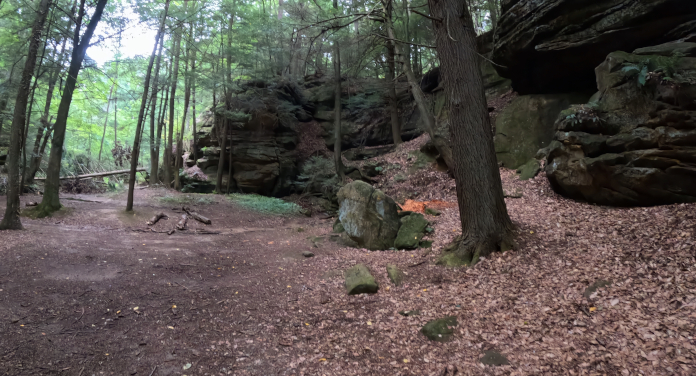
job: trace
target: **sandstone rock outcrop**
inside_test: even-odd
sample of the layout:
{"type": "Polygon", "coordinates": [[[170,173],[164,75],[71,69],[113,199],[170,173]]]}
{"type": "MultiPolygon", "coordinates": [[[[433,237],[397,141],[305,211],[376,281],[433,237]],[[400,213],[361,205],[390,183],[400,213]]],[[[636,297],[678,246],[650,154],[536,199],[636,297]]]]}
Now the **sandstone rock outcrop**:
{"type": "Polygon", "coordinates": [[[516,169],[533,159],[539,149],[548,146],[553,139],[555,131],[555,121],[560,113],[572,104],[585,103],[590,95],[580,94],[547,94],[545,95],[529,95],[516,97],[496,118],[494,142],[497,159],[502,166],[512,169],[516,169]]]}
{"type": "Polygon", "coordinates": [[[663,43],[684,37],[696,31],[696,2],[680,0],[652,0],[638,1],[616,0],[505,0],[502,4],[502,14],[499,20],[492,60],[506,68],[495,67],[503,77],[511,78],[513,88],[521,94],[569,92],[593,88],[594,76],[593,70],[610,53],[617,50],[632,51],[637,48],[663,43]]]}
{"type": "Polygon", "coordinates": [[[635,53],[613,52],[596,68],[598,91],[587,105],[575,106],[561,114],[556,125],[558,131],[552,144],[541,153],[547,155],[545,171],[554,189],[567,196],[600,204],[624,206],[642,206],[696,201],[696,57],[691,44],[682,42],[639,49],[635,53]]]}

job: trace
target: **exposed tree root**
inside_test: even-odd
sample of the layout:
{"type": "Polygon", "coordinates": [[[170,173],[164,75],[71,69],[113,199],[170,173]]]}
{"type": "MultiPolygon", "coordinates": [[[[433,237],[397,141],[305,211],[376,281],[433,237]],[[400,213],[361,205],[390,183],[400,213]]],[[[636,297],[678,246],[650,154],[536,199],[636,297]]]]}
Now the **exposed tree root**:
{"type": "Polygon", "coordinates": [[[485,238],[463,235],[456,237],[453,242],[448,245],[444,248],[441,256],[437,262],[438,265],[457,267],[462,266],[474,266],[481,258],[489,255],[494,252],[504,252],[513,248],[514,246],[513,234],[505,234],[493,235],[485,238]]]}

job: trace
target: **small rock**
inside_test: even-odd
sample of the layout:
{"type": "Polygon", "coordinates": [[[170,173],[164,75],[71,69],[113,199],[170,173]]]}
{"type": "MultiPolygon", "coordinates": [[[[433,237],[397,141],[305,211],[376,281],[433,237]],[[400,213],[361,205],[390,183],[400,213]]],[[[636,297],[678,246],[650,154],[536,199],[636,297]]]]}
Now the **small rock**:
{"type": "Polygon", "coordinates": [[[491,350],[485,352],[483,357],[480,360],[481,363],[487,365],[499,366],[504,365],[508,365],[510,364],[507,358],[503,355],[496,351],[491,350]]]}
{"type": "Polygon", "coordinates": [[[528,180],[534,178],[540,171],[540,163],[535,159],[531,159],[523,165],[518,168],[517,171],[519,174],[519,180],[528,180]]]}
{"type": "Polygon", "coordinates": [[[455,316],[449,316],[436,320],[430,321],[421,329],[421,333],[431,340],[441,342],[445,342],[449,341],[454,333],[454,327],[458,326],[457,319],[455,316]]]}
{"type": "Polygon", "coordinates": [[[403,272],[395,265],[387,265],[386,267],[388,275],[390,279],[395,286],[399,286],[402,284],[404,276],[403,272]]]}
{"type": "Polygon", "coordinates": [[[353,295],[367,293],[376,293],[379,288],[378,284],[365,265],[359,264],[346,271],[345,280],[345,286],[349,295],[353,295]]]}
{"type": "Polygon", "coordinates": [[[322,291],[320,295],[320,304],[326,304],[330,302],[331,301],[331,297],[330,296],[327,292],[323,291],[322,291]]]}
{"type": "Polygon", "coordinates": [[[346,231],[341,223],[339,218],[337,218],[333,225],[333,232],[336,233],[342,233],[346,231]]]}
{"type": "Polygon", "coordinates": [[[306,251],[302,252],[302,255],[307,258],[314,257],[315,255],[315,254],[309,251],[306,251]]]}
{"type": "Polygon", "coordinates": [[[426,207],[424,212],[425,212],[426,215],[439,216],[441,215],[441,212],[435,209],[428,207],[426,207]]]}
{"type": "Polygon", "coordinates": [[[418,310],[409,310],[407,311],[403,310],[405,311],[399,311],[398,313],[403,316],[407,317],[420,315],[420,311],[418,310]]]}
{"type": "Polygon", "coordinates": [[[507,198],[522,198],[523,196],[523,194],[520,188],[515,188],[514,190],[510,189],[504,189],[504,197],[507,198]]]}
{"type": "Polygon", "coordinates": [[[424,240],[419,243],[419,248],[431,248],[433,244],[433,241],[431,240],[424,240]]]}
{"type": "Polygon", "coordinates": [[[609,281],[600,279],[595,282],[586,288],[583,294],[585,298],[590,299],[590,297],[593,293],[597,291],[598,288],[609,287],[612,283],[612,281],[609,281]]]}
{"type": "Polygon", "coordinates": [[[425,230],[428,226],[428,222],[422,214],[417,213],[413,213],[409,215],[401,218],[401,224],[394,243],[394,247],[398,249],[416,249],[425,233],[425,230]]]}

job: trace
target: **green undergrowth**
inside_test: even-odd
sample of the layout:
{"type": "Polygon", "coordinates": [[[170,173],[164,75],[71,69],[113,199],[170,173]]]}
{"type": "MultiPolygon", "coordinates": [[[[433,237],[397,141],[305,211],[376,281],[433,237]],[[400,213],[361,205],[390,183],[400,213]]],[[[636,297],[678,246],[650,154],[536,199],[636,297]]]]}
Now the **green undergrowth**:
{"type": "Polygon", "coordinates": [[[159,203],[170,205],[209,205],[214,203],[213,199],[204,195],[192,194],[186,194],[184,195],[166,195],[157,199],[161,202],[159,203]]]}
{"type": "Polygon", "coordinates": [[[268,197],[255,194],[240,194],[236,193],[228,196],[229,200],[247,209],[263,213],[277,215],[294,215],[299,214],[302,208],[298,205],[294,203],[285,201],[278,198],[268,197]]]}

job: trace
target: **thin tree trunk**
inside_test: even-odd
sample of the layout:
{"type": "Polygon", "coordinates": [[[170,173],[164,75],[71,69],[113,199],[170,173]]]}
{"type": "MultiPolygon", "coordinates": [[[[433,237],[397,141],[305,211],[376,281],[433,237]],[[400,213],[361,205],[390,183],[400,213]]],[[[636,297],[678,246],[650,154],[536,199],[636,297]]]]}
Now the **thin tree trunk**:
{"type": "MultiPolygon", "coordinates": [[[[63,37],[61,50],[56,67],[50,75],[44,110],[43,114],[40,121],[41,125],[37,133],[33,149],[29,170],[24,179],[26,185],[33,184],[35,176],[39,169],[41,164],[46,143],[43,133],[52,128],[48,120],[55,87],[63,69],[63,65],[67,56],[67,37],[63,37]]],[[[70,13],[74,14],[78,2],[75,0],[70,13]]],[[[69,29],[71,21],[67,21],[66,29],[69,29]]]]}
{"type": "Polygon", "coordinates": [[[110,106],[110,101],[111,103],[115,83],[112,83],[112,84],[107,102],[106,116],[103,128],[103,133],[100,145],[100,148],[98,156],[98,160],[100,163],[102,153],[105,136],[108,123],[109,114],[110,106]]]}
{"type": "MultiPolygon", "coordinates": [[[[159,163],[161,147],[163,129],[166,133],[165,122],[165,117],[167,112],[167,108],[169,100],[169,88],[164,86],[164,100],[160,106],[161,112],[159,119],[157,131],[157,139],[155,155],[155,163],[158,167],[157,172],[157,182],[161,181],[160,180],[159,169],[159,163]]],[[[171,65],[170,63],[168,71],[171,72],[171,65]]]]}
{"type": "Polygon", "coordinates": [[[86,12],[84,8],[85,0],[81,0],[80,9],[73,39],[73,49],[71,61],[65,86],[54,125],[54,135],[49,159],[47,175],[42,202],[37,209],[38,214],[41,218],[47,216],[61,208],[59,197],[60,182],[59,178],[67,121],[69,114],[70,106],[75,89],[78,76],[88,47],[108,0],[98,0],[94,13],[81,40],[79,36],[83,18],[86,12]]]}
{"type": "Polygon", "coordinates": [[[410,62],[405,59],[406,55],[403,55],[400,50],[400,43],[396,42],[392,21],[390,17],[385,17],[385,25],[390,39],[395,42],[394,44],[396,56],[401,58],[401,63],[403,71],[406,76],[416,103],[427,131],[434,145],[448,166],[452,166],[453,163],[452,150],[442,138],[436,136],[435,121],[433,114],[427,109],[425,98],[419,83],[411,69],[410,62]]]}
{"type": "Polygon", "coordinates": [[[222,124],[222,128],[221,133],[219,128],[220,124],[215,124],[218,128],[218,139],[220,147],[219,162],[217,171],[216,182],[216,190],[218,194],[222,194],[222,179],[224,170],[226,147],[227,133],[227,125],[228,121],[225,117],[220,121],[222,124]]]}
{"type": "MultiPolygon", "coordinates": [[[[394,145],[400,145],[403,141],[401,135],[401,127],[398,109],[398,103],[397,99],[395,78],[396,74],[394,41],[387,41],[386,45],[387,49],[387,67],[386,78],[388,89],[388,96],[391,118],[391,127],[394,145]]],[[[387,7],[388,17],[391,17],[392,9],[392,4],[390,1],[387,7]]]]}
{"type": "Polygon", "coordinates": [[[333,58],[334,62],[335,91],[334,114],[334,161],[336,172],[341,182],[344,181],[344,166],[342,160],[342,150],[341,113],[341,73],[340,50],[338,41],[334,40],[334,54],[333,58]]]}
{"type": "Polygon", "coordinates": [[[488,0],[487,3],[489,11],[489,17],[490,15],[492,29],[494,33],[497,28],[498,18],[498,6],[495,0],[488,0]]]}
{"type": "Polygon", "coordinates": [[[194,48],[192,58],[191,79],[192,101],[192,121],[193,143],[193,155],[194,165],[196,164],[198,159],[197,142],[198,141],[197,136],[196,110],[196,75],[195,71],[196,67],[195,63],[196,61],[196,51],[194,48]]]}
{"type": "Polygon", "coordinates": [[[10,145],[6,166],[8,171],[7,204],[3,219],[0,223],[0,230],[19,230],[23,228],[19,217],[20,207],[20,189],[19,162],[23,128],[26,122],[26,113],[30,87],[36,64],[39,46],[41,41],[41,35],[47,16],[51,0],[42,0],[38,8],[36,18],[32,30],[27,57],[15,103],[14,115],[11,128],[10,145]]]}
{"type": "Polygon", "coordinates": [[[163,46],[164,44],[162,40],[159,47],[159,51],[157,55],[157,60],[155,66],[155,75],[153,83],[153,90],[151,100],[150,127],[150,185],[158,183],[158,162],[156,146],[155,131],[157,116],[156,108],[157,102],[157,97],[159,85],[159,76],[163,46]]]}
{"type": "Polygon", "coordinates": [[[476,37],[471,16],[467,8],[458,0],[428,0],[431,14],[443,21],[433,21],[442,82],[447,96],[454,161],[451,167],[455,177],[462,230],[462,234],[441,258],[440,263],[452,265],[475,264],[480,258],[495,251],[510,249],[512,245],[513,226],[506,209],[500,175],[496,159],[483,82],[479,66],[479,57],[476,52],[476,37]]]}
{"type": "Polygon", "coordinates": [[[164,183],[165,187],[171,187],[172,179],[173,167],[171,163],[171,159],[173,143],[175,122],[175,104],[179,67],[179,57],[181,41],[181,33],[176,30],[174,38],[174,60],[172,64],[171,89],[169,108],[169,119],[167,143],[165,147],[164,155],[163,159],[165,179],[164,183]]]}
{"type": "Polygon", "coordinates": [[[191,50],[189,41],[187,45],[184,64],[185,68],[184,76],[185,76],[184,110],[180,130],[179,137],[177,137],[177,147],[175,163],[176,168],[175,183],[175,189],[177,190],[181,189],[181,186],[179,169],[183,167],[183,137],[185,130],[185,125],[188,114],[188,109],[189,109],[191,93],[190,80],[188,72],[188,64],[191,50]]]}
{"type": "Polygon", "coordinates": [[[158,47],[158,43],[164,43],[164,34],[165,24],[169,8],[170,0],[166,0],[165,8],[156,38],[156,42],[151,56],[149,62],[144,84],[142,99],[137,122],[133,149],[132,151],[128,194],[126,211],[133,211],[134,192],[140,148],[141,135],[146,111],[152,71],[158,47]]]}

